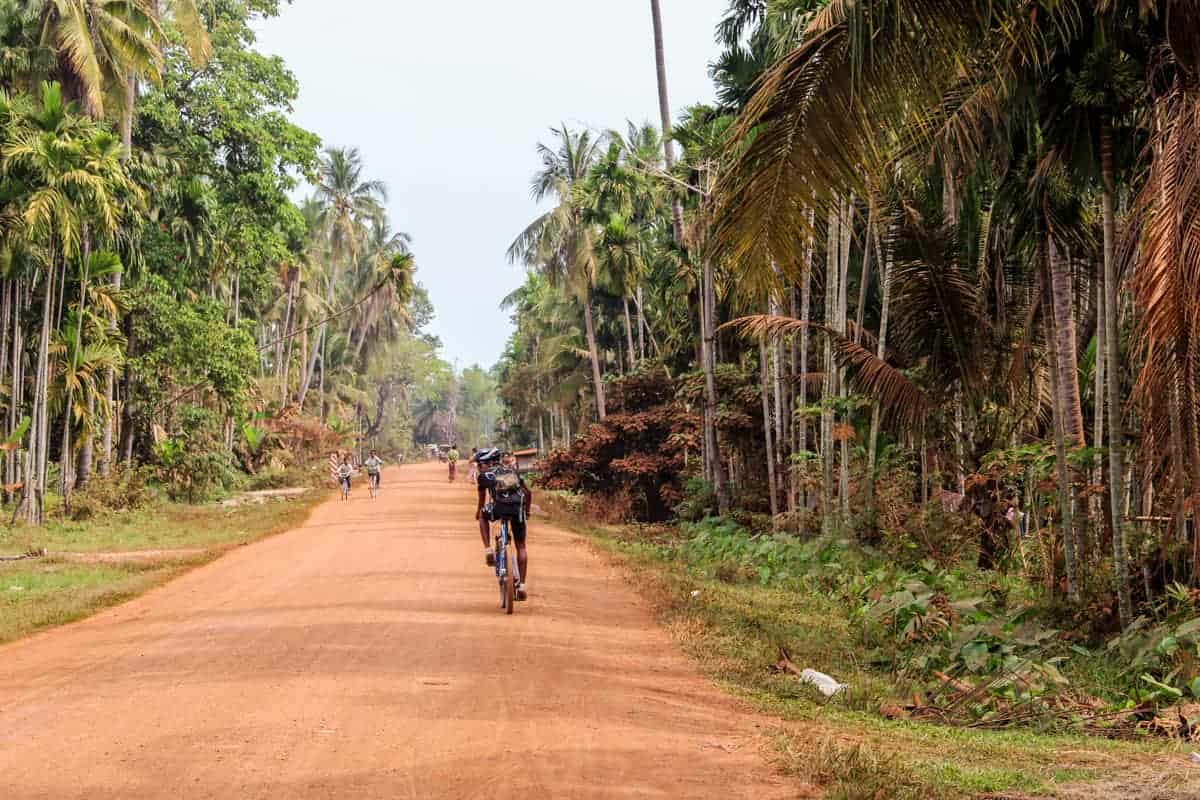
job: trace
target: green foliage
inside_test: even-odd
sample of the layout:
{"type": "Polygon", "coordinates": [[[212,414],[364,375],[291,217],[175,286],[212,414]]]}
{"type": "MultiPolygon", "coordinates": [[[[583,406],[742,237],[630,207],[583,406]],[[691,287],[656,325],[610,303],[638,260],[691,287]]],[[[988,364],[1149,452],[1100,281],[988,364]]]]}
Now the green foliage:
{"type": "Polygon", "coordinates": [[[680,522],[698,522],[717,513],[717,497],[713,486],[710,482],[698,477],[690,478],[685,484],[683,491],[684,497],[681,503],[675,507],[675,513],[680,522]]]}
{"type": "Polygon", "coordinates": [[[210,388],[225,406],[236,411],[245,401],[252,385],[258,361],[253,339],[245,330],[231,327],[222,306],[208,299],[181,299],[158,275],[148,275],[132,293],[132,305],[129,321],[133,355],[130,359],[132,379],[130,403],[149,421],[159,410],[178,400],[174,395],[196,385],[200,389],[210,388]]]}
{"type": "Polygon", "coordinates": [[[154,498],[150,485],[153,469],[146,467],[137,467],[118,465],[106,476],[93,476],[84,489],[73,495],[71,506],[71,519],[77,521],[91,520],[105,513],[129,511],[141,508],[149,504],[154,498]]]}
{"type": "Polygon", "coordinates": [[[230,488],[236,480],[234,465],[221,440],[219,416],[199,407],[185,406],[181,414],[182,433],[164,439],[155,444],[154,451],[158,477],[171,499],[195,503],[207,499],[230,488]]]}

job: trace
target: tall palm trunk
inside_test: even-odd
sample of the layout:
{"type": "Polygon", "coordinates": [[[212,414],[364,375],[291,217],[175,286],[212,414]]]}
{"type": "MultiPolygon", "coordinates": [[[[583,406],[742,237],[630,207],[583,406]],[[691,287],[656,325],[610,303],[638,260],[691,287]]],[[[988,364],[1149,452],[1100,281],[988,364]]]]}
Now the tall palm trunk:
{"type": "MultiPolygon", "coordinates": [[[[800,332],[799,375],[800,406],[808,406],[808,385],[810,337],[807,325],[811,317],[811,297],[812,277],[815,249],[815,240],[810,236],[805,246],[803,273],[801,281],[800,319],[805,325],[800,332]]],[[[797,445],[798,452],[805,454],[808,450],[808,423],[806,416],[801,418],[797,425],[798,430],[797,445]]],[[[800,497],[802,506],[807,510],[808,504],[807,490],[803,490],[800,497]]],[[[814,229],[815,211],[809,211],[809,230],[814,229]]]]}
{"type": "MultiPolygon", "coordinates": [[[[14,380],[9,380],[9,323],[12,317],[13,309],[11,294],[12,282],[6,279],[0,279],[0,342],[0,382],[7,382],[10,387],[10,407],[19,403],[20,393],[20,388],[14,380]]],[[[10,463],[6,453],[3,468],[3,484],[12,483],[10,463]]],[[[8,497],[8,490],[1,490],[6,501],[8,497]]]]}
{"type": "MultiPolygon", "coordinates": [[[[105,392],[107,409],[102,436],[102,445],[103,455],[100,465],[100,475],[106,477],[110,474],[113,458],[114,439],[116,419],[115,405],[116,383],[116,368],[110,368],[106,371],[105,380],[105,392]]],[[[122,274],[119,270],[112,276],[112,284],[114,289],[119,292],[122,286],[122,274]]],[[[109,328],[110,334],[115,334],[117,330],[117,320],[114,314],[110,320],[109,328]]]]}
{"type": "MultiPolygon", "coordinates": [[[[60,461],[60,467],[63,503],[65,508],[69,511],[75,478],[73,470],[74,464],[71,442],[71,424],[74,387],[71,382],[65,380],[66,386],[60,461]]],[[[91,244],[88,229],[85,223],[82,236],[83,244],[82,258],[84,267],[80,288],[78,319],[73,352],[69,350],[63,355],[70,361],[68,376],[78,369],[79,356],[82,349],[82,332],[84,315],[86,314],[91,244]]],[[[63,283],[66,284],[66,266],[64,265],[63,283]]]]}
{"type": "MultiPolygon", "coordinates": [[[[770,367],[774,414],[774,446],[769,455],[775,463],[777,477],[781,479],[782,461],[782,454],[784,446],[783,402],[782,379],[782,341],[778,338],[773,338],[769,350],[771,363],[770,367]]],[[[769,295],[770,299],[768,312],[772,315],[779,315],[781,310],[773,290],[769,295]]],[[[780,484],[773,484],[773,490],[778,493],[780,484]]],[[[777,267],[774,271],[778,280],[781,276],[777,267]]]]}
{"type": "Polygon", "coordinates": [[[867,226],[865,231],[863,260],[856,313],[856,327],[854,333],[854,340],[856,344],[861,344],[861,337],[864,324],[866,307],[871,276],[871,266],[872,248],[875,223],[875,209],[873,203],[868,212],[867,226]]]}
{"type": "MultiPolygon", "coordinates": [[[[1096,281],[1096,305],[1097,323],[1095,336],[1097,342],[1095,364],[1093,446],[1098,449],[1104,447],[1105,438],[1106,374],[1106,319],[1105,286],[1102,267],[1096,281]]],[[[1098,553],[1102,537],[1099,532],[1103,529],[1105,517],[1103,497],[1094,497],[1091,510],[1093,521],[1092,541],[1098,553]]],[[[1104,464],[1099,462],[1095,466],[1092,481],[1094,485],[1103,485],[1104,464]]]]}
{"type": "MultiPolygon", "coordinates": [[[[327,314],[333,307],[337,281],[339,274],[339,260],[336,253],[332,259],[330,278],[326,293],[326,309],[314,341],[306,372],[297,395],[297,404],[302,408],[310,388],[317,361],[323,351],[326,340],[328,321],[327,314]]],[[[324,378],[325,368],[322,364],[322,381],[324,378]]]]}
{"type": "Polygon", "coordinates": [[[1054,373],[1052,382],[1057,420],[1055,435],[1058,466],[1059,492],[1068,598],[1073,602],[1078,600],[1076,545],[1078,541],[1074,503],[1074,488],[1078,470],[1069,464],[1069,454],[1084,446],[1083,420],[1078,377],[1076,339],[1073,309],[1073,288],[1068,263],[1061,256],[1053,240],[1047,232],[1045,249],[1048,265],[1050,295],[1047,300],[1054,326],[1047,326],[1048,342],[1053,348],[1052,369],[1054,373]]]}
{"type": "Polygon", "coordinates": [[[1111,124],[1106,120],[1101,125],[1100,140],[1102,183],[1102,206],[1104,250],[1106,374],[1109,420],[1109,488],[1112,513],[1112,534],[1114,558],[1114,570],[1117,581],[1120,619],[1124,628],[1132,622],[1132,604],[1123,523],[1124,472],[1122,451],[1123,439],[1120,388],[1119,288],[1115,254],[1115,178],[1111,124]]]}
{"type": "Polygon", "coordinates": [[[635,300],[637,308],[638,346],[639,358],[644,361],[646,357],[645,334],[646,322],[643,305],[643,287],[639,284],[636,289],[636,296],[635,300]]]}
{"type": "Polygon", "coordinates": [[[771,407],[769,387],[768,348],[764,337],[760,342],[760,380],[764,436],[766,452],[767,484],[769,503],[773,527],[779,512],[778,506],[773,437],[772,432],[771,407]]]}
{"type": "Polygon", "coordinates": [[[58,271],[51,257],[46,273],[42,315],[42,325],[37,353],[29,445],[26,458],[24,498],[22,502],[23,518],[31,524],[38,525],[42,523],[46,472],[45,467],[48,448],[48,390],[49,379],[48,360],[55,282],[58,271]]]}
{"type": "Polygon", "coordinates": [[[627,296],[622,298],[623,305],[625,329],[629,356],[629,361],[630,373],[635,369],[638,359],[634,344],[631,315],[627,296]]]}
{"type": "MultiPolygon", "coordinates": [[[[714,371],[715,361],[713,343],[715,324],[715,293],[712,283],[713,278],[712,265],[706,260],[703,267],[701,280],[702,310],[701,329],[702,359],[706,388],[706,408],[703,421],[708,469],[718,500],[719,509],[723,515],[728,512],[730,503],[725,478],[725,470],[720,454],[719,438],[715,426],[716,399],[714,371]]],[[[658,96],[665,162],[668,171],[674,168],[675,163],[668,87],[665,64],[665,54],[661,8],[659,0],[651,0],[658,96]]],[[[672,203],[673,238],[681,248],[684,243],[682,202],[675,196],[672,203]]]]}
{"type": "Polygon", "coordinates": [[[289,268],[287,275],[287,299],[284,319],[281,334],[276,344],[276,374],[280,384],[280,405],[286,404],[289,383],[288,379],[290,362],[293,320],[295,306],[296,286],[297,281],[294,269],[289,268]]]}
{"type": "Polygon", "coordinates": [[[702,358],[705,381],[705,430],[711,478],[718,501],[719,512],[723,515],[728,514],[731,503],[724,463],[721,458],[719,440],[716,426],[717,398],[715,380],[715,354],[716,302],[714,286],[714,271],[711,262],[706,259],[703,268],[702,294],[703,298],[702,313],[702,358]]]}
{"type": "MultiPolygon", "coordinates": [[[[847,334],[848,311],[848,284],[850,253],[853,230],[853,213],[854,199],[852,194],[844,206],[841,230],[838,295],[837,328],[842,337],[847,334]]],[[[841,521],[842,525],[848,527],[850,522],[850,473],[849,440],[848,436],[842,436],[840,444],[839,501],[841,521]]],[[[848,385],[845,379],[845,369],[839,369],[837,382],[839,395],[843,408],[848,408],[848,385]]],[[[845,422],[849,425],[849,412],[845,411],[847,415],[845,422]]]]}
{"type": "MultiPolygon", "coordinates": [[[[651,0],[659,107],[662,130],[665,162],[668,171],[672,170],[675,163],[673,143],[671,136],[671,126],[669,97],[665,63],[665,51],[660,0],[651,0]]],[[[673,232],[676,243],[683,246],[683,209],[679,198],[675,197],[672,204],[673,232]]]]}
{"type": "MultiPolygon", "coordinates": [[[[1065,431],[1064,414],[1065,410],[1061,360],[1054,323],[1055,314],[1053,310],[1054,300],[1050,286],[1046,285],[1044,289],[1046,296],[1043,302],[1051,313],[1044,315],[1043,320],[1051,385],[1052,417],[1056,459],[1056,473],[1059,486],[1058,497],[1060,508],[1061,529],[1063,540],[1068,597],[1073,603],[1077,598],[1077,588],[1075,572],[1074,535],[1074,518],[1070,487],[1071,483],[1068,466],[1068,438],[1065,431]]],[[[1050,583],[1053,592],[1057,579],[1050,583]]],[[[1053,559],[1047,568],[1053,570],[1053,559]]],[[[1043,284],[1049,283],[1043,279],[1043,284]]]]}
{"type": "Polygon", "coordinates": [[[585,290],[583,299],[585,328],[592,370],[598,416],[601,421],[607,417],[605,391],[594,326],[593,315],[590,301],[591,295],[590,286],[585,290]]]}
{"type": "MultiPolygon", "coordinates": [[[[13,398],[9,405],[8,436],[13,436],[22,420],[21,411],[25,395],[25,330],[21,323],[22,312],[28,308],[28,303],[25,299],[24,281],[18,278],[13,287],[13,328],[12,351],[12,376],[13,398]]],[[[23,480],[23,470],[21,460],[15,450],[6,453],[8,466],[8,481],[13,484],[20,484],[23,480]]]]}
{"type": "MultiPolygon", "coordinates": [[[[877,466],[877,446],[881,420],[881,407],[879,401],[874,401],[872,409],[871,425],[868,442],[867,467],[867,521],[869,529],[873,532],[875,527],[877,466]]],[[[885,359],[890,313],[890,297],[893,263],[890,234],[886,253],[881,249],[878,234],[875,238],[876,249],[883,266],[881,278],[881,291],[882,295],[880,324],[878,340],[877,357],[881,360],[885,359]]]]}
{"type": "MultiPolygon", "coordinates": [[[[81,446],[76,475],[76,486],[81,489],[85,488],[89,482],[92,471],[94,458],[94,433],[86,436],[81,446]]],[[[89,392],[87,402],[89,419],[94,420],[96,412],[96,396],[94,392],[89,392]]]]}
{"type": "MultiPolygon", "coordinates": [[[[822,531],[826,536],[833,533],[835,525],[834,501],[833,418],[833,398],[837,392],[832,340],[827,335],[824,339],[824,378],[822,390],[821,417],[821,446],[822,478],[821,497],[822,531]]],[[[830,209],[828,221],[826,248],[824,322],[829,325],[835,324],[838,294],[838,279],[840,271],[840,263],[838,258],[839,214],[837,210],[830,209]]]]}
{"type": "Polygon", "coordinates": [[[1047,236],[1047,248],[1051,281],[1055,337],[1060,375],[1060,390],[1062,394],[1064,434],[1070,447],[1078,448],[1085,446],[1084,427],[1080,388],[1078,376],[1076,327],[1073,310],[1074,291],[1069,262],[1061,256],[1054,242],[1047,236]]]}
{"type": "MultiPolygon", "coordinates": [[[[788,369],[784,390],[786,395],[784,420],[787,445],[783,467],[788,497],[788,512],[795,517],[799,502],[798,486],[794,466],[794,456],[799,451],[797,445],[797,426],[795,421],[797,377],[799,373],[799,349],[797,337],[789,337],[788,369]]],[[[799,318],[799,293],[793,285],[788,292],[790,305],[789,312],[793,319],[799,318]]]]}

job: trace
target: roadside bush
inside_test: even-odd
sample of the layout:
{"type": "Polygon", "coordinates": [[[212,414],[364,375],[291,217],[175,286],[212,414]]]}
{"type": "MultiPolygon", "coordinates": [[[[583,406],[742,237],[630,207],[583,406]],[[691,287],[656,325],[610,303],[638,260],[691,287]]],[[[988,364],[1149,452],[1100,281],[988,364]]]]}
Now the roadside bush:
{"type": "Polygon", "coordinates": [[[699,477],[693,477],[685,483],[683,491],[683,499],[675,508],[675,514],[681,522],[697,522],[714,515],[718,512],[717,499],[712,483],[699,477]]]}
{"type": "Polygon", "coordinates": [[[540,464],[539,484],[548,489],[586,493],[588,510],[599,520],[609,522],[629,521],[660,522],[670,518],[673,510],[685,497],[684,484],[688,452],[696,453],[699,447],[698,419],[675,400],[675,383],[661,370],[647,370],[613,381],[610,390],[609,415],[603,422],[595,423],[580,435],[568,450],[553,451],[540,464]]]}
{"type": "Polygon", "coordinates": [[[82,521],[92,519],[106,512],[135,510],[149,504],[154,497],[149,485],[152,471],[145,467],[133,467],[126,465],[116,465],[108,476],[93,475],[86,486],[72,496],[70,514],[71,520],[82,521]]]}
{"type": "Polygon", "coordinates": [[[231,454],[226,450],[220,434],[220,421],[216,414],[198,407],[188,406],[181,413],[183,432],[163,439],[155,444],[156,475],[172,500],[194,503],[202,502],[233,486],[238,476],[231,454]]]}
{"type": "MultiPolygon", "coordinates": [[[[249,491],[265,491],[288,488],[309,486],[312,482],[312,476],[303,470],[297,469],[272,469],[250,476],[245,488],[249,491]]],[[[327,474],[322,472],[323,485],[327,478],[327,474]]]]}
{"type": "Polygon", "coordinates": [[[933,500],[915,513],[909,514],[898,529],[889,529],[885,531],[880,544],[882,549],[902,564],[912,567],[929,558],[941,568],[947,568],[960,562],[967,551],[975,547],[980,539],[982,524],[978,517],[946,510],[941,501],[933,500]]]}

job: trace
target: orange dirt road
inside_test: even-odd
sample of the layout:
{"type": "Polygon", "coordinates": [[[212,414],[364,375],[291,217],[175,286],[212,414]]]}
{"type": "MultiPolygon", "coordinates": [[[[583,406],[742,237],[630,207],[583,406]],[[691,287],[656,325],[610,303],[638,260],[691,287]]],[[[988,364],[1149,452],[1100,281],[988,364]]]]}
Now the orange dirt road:
{"type": "Polygon", "coordinates": [[[530,600],[505,617],[472,520],[474,493],[462,483],[449,486],[441,465],[419,465],[388,472],[380,499],[371,501],[360,480],[351,502],[326,501],[302,528],[241,549],[138,599],[79,623],[0,648],[0,797],[5,800],[183,798],[420,798],[783,798],[796,794],[761,761],[754,721],[695,672],[615,570],[578,538],[533,520],[530,535],[530,600]]]}

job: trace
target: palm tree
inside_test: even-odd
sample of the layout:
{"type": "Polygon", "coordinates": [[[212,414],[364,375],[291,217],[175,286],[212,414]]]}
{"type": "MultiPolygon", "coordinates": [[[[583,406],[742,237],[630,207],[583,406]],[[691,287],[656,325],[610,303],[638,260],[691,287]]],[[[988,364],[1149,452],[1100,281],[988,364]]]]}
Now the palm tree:
{"type": "MultiPolygon", "coordinates": [[[[91,241],[113,241],[118,235],[128,199],[141,193],[124,172],[117,139],[89,121],[76,118],[68,112],[57,84],[46,84],[40,109],[23,111],[6,103],[0,104],[0,115],[9,121],[3,174],[17,193],[16,212],[6,233],[11,241],[18,238],[36,244],[43,292],[40,331],[35,367],[30,436],[24,472],[26,479],[23,504],[26,519],[35,524],[41,523],[49,445],[49,393],[52,379],[49,360],[54,319],[62,315],[70,264],[82,256],[85,266],[91,262],[88,253],[91,241]]],[[[81,307],[87,296],[86,272],[81,286],[81,307]]]]}
{"type": "Polygon", "coordinates": [[[511,245],[508,252],[511,261],[521,260],[529,267],[545,275],[552,285],[565,284],[576,294],[582,306],[598,414],[601,420],[607,416],[603,378],[592,307],[592,293],[598,277],[594,246],[595,236],[591,226],[586,223],[579,191],[598,158],[598,142],[586,131],[575,133],[564,126],[551,130],[559,141],[555,150],[539,142],[538,149],[544,166],[532,180],[532,196],[538,202],[552,197],[558,205],[532,222],[511,245]]]}
{"type": "Polygon", "coordinates": [[[415,269],[415,260],[410,248],[411,236],[402,232],[393,232],[388,221],[380,219],[372,222],[363,253],[356,263],[353,298],[367,298],[358,309],[351,323],[351,337],[355,340],[353,359],[357,362],[370,333],[378,331],[383,322],[396,323],[407,329],[411,323],[406,306],[413,296],[415,269]]]}
{"type": "Polygon", "coordinates": [[[165,39],[155,8],[149,0],[41,0],[41,44],[57,51],[59,76],[67,98],[79,101],[88,115],[96,119],[105,116],[108,99],[116,94],[122,108],[132,103],[129,75],[143,75],[153,80],[158,80],[162,59],[161,46],[165,39]]]}
{"type": "MultiPolygon", "coordinates": [[[[344,262],[348,268],[358,254],[364,227],[383,215],[382,203],[387,199],[386,186],[380,181],[366,179],[360,153],[357,148],[328,148],[321,163],[316,194],[323,207],[320,222],[320,232],[328,241],[330,260],[325,299],[328,307],[332,309],[336,295],[339,275],[344,262]]],[[[302,381],[297,397],[298,404],[303,405],[310,387],[317,361],[326,339],[327,321],[323,320],[318,329],[309,359],[306,379],[302,381]]]]}

